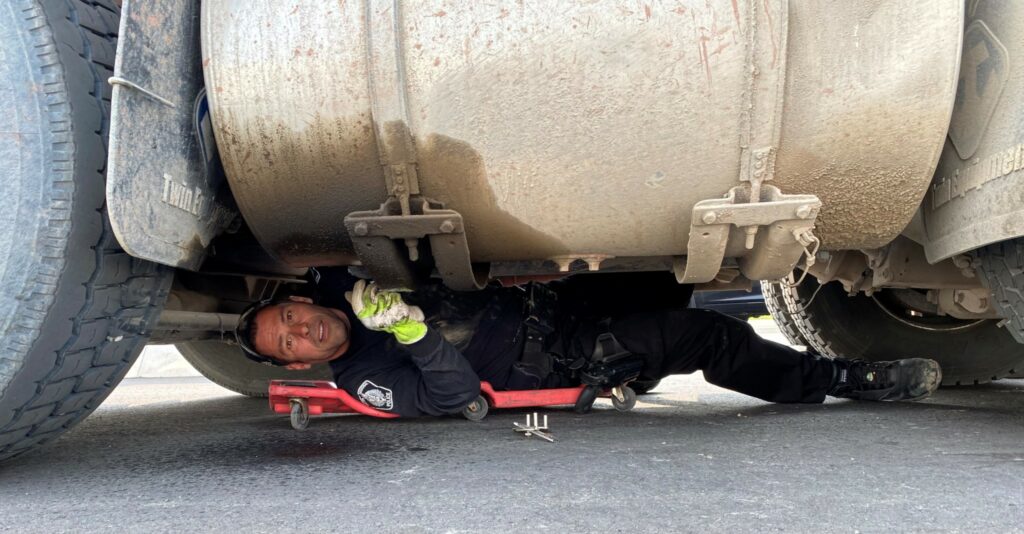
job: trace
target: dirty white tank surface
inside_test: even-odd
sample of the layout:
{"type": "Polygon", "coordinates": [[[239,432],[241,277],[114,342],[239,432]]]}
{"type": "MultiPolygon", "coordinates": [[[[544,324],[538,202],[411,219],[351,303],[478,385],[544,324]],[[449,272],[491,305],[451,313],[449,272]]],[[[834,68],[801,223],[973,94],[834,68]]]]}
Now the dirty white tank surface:
{"type": "MultiPolygon", "coordinates": [[[[814,230],[826,249],[878,247],[896,236],[910,220],[929,184],[947,129],[957,82],[963,5],[951,0],[757,2],[738,0],[687,2],[600,1],[436,2],[285,0],[205,0],[203,4],[203,58],[218,142],[234,197],[257,238],[273,253],[295,264],[352,263],[355,250],[341,219],[355,210],[375,210],[389,194],[420,193],[461,214],[473,262],[539,260],[565,256],[623,257],[686,256],[695,203],[720,198],[736,186],[777,187],[785,195],[814,195],[821,203],[814,230]]],[[[732,236],[727,255],[745,253],[732,236]]]]}

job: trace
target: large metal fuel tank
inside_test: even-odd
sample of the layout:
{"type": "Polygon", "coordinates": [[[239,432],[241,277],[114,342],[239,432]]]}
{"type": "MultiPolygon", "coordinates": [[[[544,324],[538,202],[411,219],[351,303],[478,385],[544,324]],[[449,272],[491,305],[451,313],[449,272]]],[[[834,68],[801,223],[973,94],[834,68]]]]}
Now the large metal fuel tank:
{"type": "Polygon", "coordinates": [[[461,214],[473,262],[542,260],[557,257],[642,257],[687,255],[694,206],[758,177],[786,194],[814,195],[822,202],[815,232],[826,249],[867,248],[884,245],[903,230],[924,196],[942,148],[956,89],[964,6],[948,0],[779,1],[730,0],[672,1],[644,0],[471,2],[462,1],[203,0],[203,63],[218,145],[235,199],[258,240],[272,253],[295,265],[351,264],[358,259],[342,220],[350,212],[377,209],[401,178],[394,170],[410,169],[420,193],[461,214]]]}

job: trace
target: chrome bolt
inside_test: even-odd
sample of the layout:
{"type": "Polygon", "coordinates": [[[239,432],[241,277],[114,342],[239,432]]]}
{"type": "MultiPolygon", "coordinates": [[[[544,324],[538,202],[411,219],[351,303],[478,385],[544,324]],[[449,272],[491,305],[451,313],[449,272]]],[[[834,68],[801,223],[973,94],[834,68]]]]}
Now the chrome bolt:
{"type": "Polygon", "coordinates": [[[359,236],[366,236],[368,233],[368,227],[366,223],[359,222],[355,225],[353,229],[354,233],[359,236]]]}
{"type": "Polygon", "coordinates": [[[717,214],[712,211],[706,213],[702,216],[702,220],[704,224],[713,224],[717,219],[717,214]]]}
{"type": "Polygon", "coordinates": [[[453,222],[449,220],[446,220],[441,223],[439,228],[442,233],[450,233],[455,230],[455,226],[453,222]]]}

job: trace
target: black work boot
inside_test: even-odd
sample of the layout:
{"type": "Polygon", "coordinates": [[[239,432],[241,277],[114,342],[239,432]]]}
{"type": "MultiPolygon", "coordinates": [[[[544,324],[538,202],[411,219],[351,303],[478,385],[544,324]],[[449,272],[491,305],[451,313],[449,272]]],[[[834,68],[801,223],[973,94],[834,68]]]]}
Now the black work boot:
{"type": "Polygon", "coordinates": [[[835,397],[877,401],[918,400],[925,398],[936,390],[941,382],[941,369],[938,362],[930,359],[913,358],[882,362],[869,362],[858,360],[832,360],[836,367],[832,386],[827,394],[835,397]]]}

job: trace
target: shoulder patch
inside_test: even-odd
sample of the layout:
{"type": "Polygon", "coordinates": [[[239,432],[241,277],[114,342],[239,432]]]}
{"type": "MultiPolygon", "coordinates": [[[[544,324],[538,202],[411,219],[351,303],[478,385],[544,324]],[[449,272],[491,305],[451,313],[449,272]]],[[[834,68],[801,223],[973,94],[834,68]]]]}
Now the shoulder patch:
{"type": "Polygon", "coordinates": [[[375,384],[369,380],[365,380],[359,387],[357,391],[357,395],[360,401],[367,405],[383,411],[389,411],[393,409],[393,395],[391,390],[375,384]]]}

